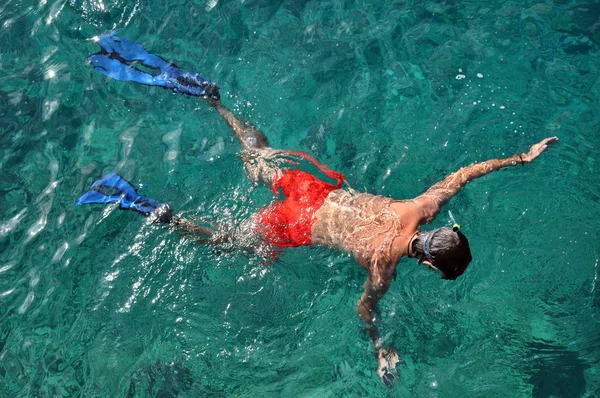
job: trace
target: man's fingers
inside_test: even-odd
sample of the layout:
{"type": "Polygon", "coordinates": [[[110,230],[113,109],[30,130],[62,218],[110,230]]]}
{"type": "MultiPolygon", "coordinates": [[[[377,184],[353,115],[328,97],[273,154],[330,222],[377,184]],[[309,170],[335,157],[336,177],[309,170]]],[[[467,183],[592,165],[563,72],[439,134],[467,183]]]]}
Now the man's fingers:
{"type": "Polygon", "coordinates": [[[542,141],[541,143],[545,145],[550,145],[555,143],[559,140],[558,137],[554,136],[555,137],[550,137],[543,140],[542,141]]]}
{"type": "Polygon", "coordinates": [[[391,346],[388,350],[380,349],[378,352],[379,367],[378,365],[377,373],[384,385],[391,387],[395,381],[400,379],[400,375],[396,367],[396,363],[400,362],[396,350],[391,346]]]}
{"type": "Polygon", "coordinates": [[[397,375],[392,372],[390,372],[389,368],[385,368],[380,371],[378,371],[379,377],[383,384],[387,387],[391,387],[394,383],[397,376],[397,375]]]}
{"type": "Polygon", "coordinates": [[[381,379],[383,383],[386,387],[392,387],[394,383],[394,379],[392,375],[388,373],[385,373],[381,378],[381,379]]]}

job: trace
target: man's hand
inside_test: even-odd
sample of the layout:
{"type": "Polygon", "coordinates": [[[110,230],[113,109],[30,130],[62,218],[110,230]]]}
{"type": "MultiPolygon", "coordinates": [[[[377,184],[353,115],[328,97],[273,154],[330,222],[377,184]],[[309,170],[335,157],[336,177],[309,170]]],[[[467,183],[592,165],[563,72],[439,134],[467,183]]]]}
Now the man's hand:
{"type": "Polygon", "coordinates": [[[396,369],[396,365],[399,361],[397,353],[394,347],[391,346],[386,349],[380,348],[377,352],[378,366],[377,373],[384,385],[388,387],[392,386],[395,380],[399,378],[399,375],[396,369]]]}
{"type": "Polygon", "coordinates": [[[539,156],[543,152],[547,149],[548,145],[554,144],[558,141],[558,137],[549,137],[532,146],[528,153],[520,155],[523,163],[529,163],[539,156]]]}

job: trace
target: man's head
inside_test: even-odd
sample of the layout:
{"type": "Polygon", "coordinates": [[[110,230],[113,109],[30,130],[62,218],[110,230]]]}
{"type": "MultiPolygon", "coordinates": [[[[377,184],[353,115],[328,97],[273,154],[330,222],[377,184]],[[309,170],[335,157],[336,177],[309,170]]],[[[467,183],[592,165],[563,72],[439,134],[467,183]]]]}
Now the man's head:
{"type": "Polygon", "coordinates": [[[412,249],[414,256],[418,258],[420,263],[424,263],[439,271],[443,274],[442,278],[445,279],[453,280],[462,274],[472,260],[469,244],[467,239],[457,227],[451,228],[447,227],[443,227],[433,230],[424,232],[420,234],[413,240],[412,249]]]}

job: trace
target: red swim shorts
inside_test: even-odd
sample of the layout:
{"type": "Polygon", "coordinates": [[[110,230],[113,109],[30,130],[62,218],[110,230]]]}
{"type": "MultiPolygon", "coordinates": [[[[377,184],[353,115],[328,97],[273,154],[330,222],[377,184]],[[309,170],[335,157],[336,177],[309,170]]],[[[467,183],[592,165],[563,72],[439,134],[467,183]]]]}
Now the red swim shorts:
{"type": "Polygon", "coordinates": [[[271,190],[277,195],[280,189],[285,198],[281,200],[277,199],[266,208],[260,211],[256,216],[257,225],[256,229],[268,243],[280,248],[307,245],[311,243],[311,230],[316,219],[315,214],[331,191],[341,188],[344,177],[341,173],[329,170],[306,154],[295,152],[290,153],[298,155],[312,162],[329,177],[337,181],[336,185],[329,184],[304,171],[284,169],[282,173],[277,175],[272,182],[271,190]]]}

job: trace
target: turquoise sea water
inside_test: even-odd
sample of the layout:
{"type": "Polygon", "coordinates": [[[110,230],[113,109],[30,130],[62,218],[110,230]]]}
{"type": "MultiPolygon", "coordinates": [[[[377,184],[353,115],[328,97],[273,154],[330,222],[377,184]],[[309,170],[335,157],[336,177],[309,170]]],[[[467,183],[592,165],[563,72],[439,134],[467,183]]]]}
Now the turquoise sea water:
{"type": "MultiPolygon", "coordinates": [[[[85,397],[230,397],[508,397],[592,397],[600,395],[600,295],[598,291],[600,206],[600,138],[599,3],[595,1],[436,1],[80,0],[4,0],[0,12],[0,397],[54,396],[85,397]],[[296,248],[281,253],[279,262],[264,267],[262,257],[205,248],[131,214],[112,208],[74,206],[75,199],[103,174],[118,171],[148,195],[199,221],[232,223],[244,219],[270,200],[268,189],[254,189],[242,172],[238,145],[219,116],[202,101],[162,90],[108,80],[85,64],[86,56],[98,50],[90,38],[112,29],[185,68],[202,73],[222,86],[223,102],[264,131],[274,147],[305,151],[345,174],[354,188],[401,199],[417,195],[447,174],[469,163],[521,152],[544,137],[558,135],[560,142],[531,165],[507,169],[471,183],[447,205],[470,239],[474,260],[464,276],[454,282],[440,280],[408,259],[399,263],[397,280],[379,307],[379,325],[385,342],[399,348],[401,380],[389,390],[377,379],[372,347],[354,312],[365,275],[349,256],[320,248],[296,248]]],[[[447,224],[445,210],[432,226],[447,224]]]]}

